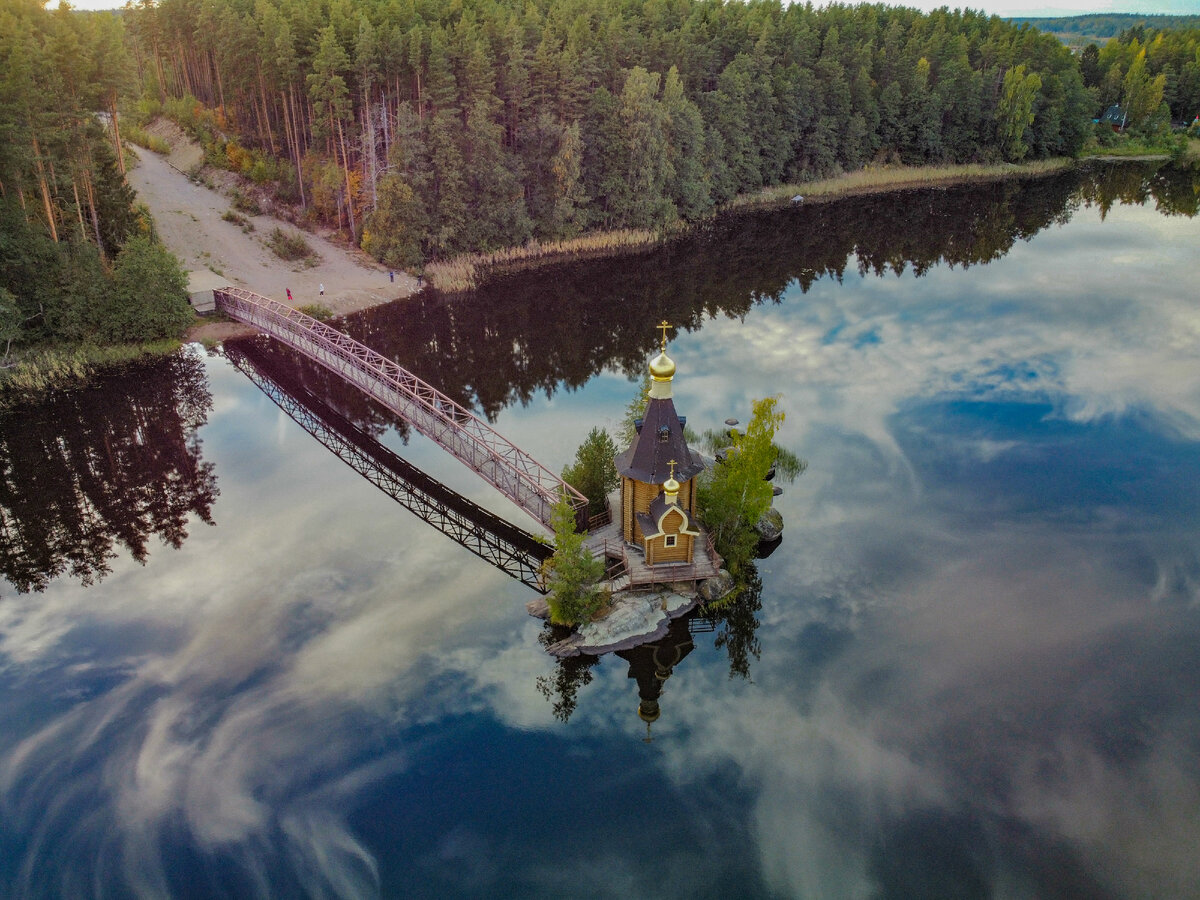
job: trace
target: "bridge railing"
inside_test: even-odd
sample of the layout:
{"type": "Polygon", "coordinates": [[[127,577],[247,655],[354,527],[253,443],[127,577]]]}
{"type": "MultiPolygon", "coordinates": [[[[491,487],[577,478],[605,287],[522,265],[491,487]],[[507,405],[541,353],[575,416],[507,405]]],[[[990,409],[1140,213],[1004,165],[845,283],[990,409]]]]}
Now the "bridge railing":
{"type": "Polygon", "coordinates": [[[394,362],[348,336],[304,313],[245,289],[228,287],[213,291],[218,307],[233,317],[261,329],[338,374],[408,420],[418,431],[443,446],[545,526],[551,527],[552,509],[565,490],[579,520],[586,516],[587,499],[548,468],[517,447],[460,404],[394,362]]]}

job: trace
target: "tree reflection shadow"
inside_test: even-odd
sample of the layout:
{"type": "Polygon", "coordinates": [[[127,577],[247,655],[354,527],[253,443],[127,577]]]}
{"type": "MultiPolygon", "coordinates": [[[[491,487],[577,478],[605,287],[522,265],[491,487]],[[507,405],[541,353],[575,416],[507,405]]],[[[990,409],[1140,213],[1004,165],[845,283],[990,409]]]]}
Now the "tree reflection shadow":
{"type": "Polygon", "coordinates": [[[823,277],[840,280],[849,272],[880,277],[911,272],[919,277],[941,263],[964,268],[997,260],[1047,227],[1067,221],[1081,207],[1096,206],[1104,215],[1113,205],[1153,201],[1162,213],[1196,216],[1200,173],[1158,163],[1086,164],[1072,171],[1048,177],[906,190],[722,217],[656,250],[623,257],[551,266],[541,270],[496,277],[470,295],[450,298],[432,291],[348,318],[346,328],[353,336],[404,366],[456,400],[492,419],[507,405],[528,403],[536,393],[577,388],[602,371],[615,369],[636,378],[654,348],[655,325],[664,318],[687,331],[697,331],[710,317],[742,318],[759,303],[780,302],[789,291],[806,292],[823,277]]]}
{"type": "Polygon", "coordinates": [[[52,580],[67,572],[87,586],[108,575],[117,544],[144,564],[151,535],[178,549],[186,538],[189,515],[211,524],[211,507],[218,492],[212,464],[203,462],[198,429],[205,424],[212,403],[201,358],[183,350],[167,358],[130,367],[98,379],[85,389],[56,393],[38,405],[15,408],[0,415],[0,572],[19,592],[43,591],[52,580]]]}
{"type": "MultiPolygon", "coordinates": [[[[638,689],[637,715],[648,724],[658,720],[662,712],[659,701],[666,682],[673,674],[675,666],[693,651],[696,634],[715,632],[714,649],[724,650],[728,658],[730,677],[750,678],[751,661],[760,659],[761,644],[756,634],[760,624],[757,614],[761,609],[762,580],[754,566],[750,564],[743,568],[744,580],[738,590],[726,600],[700,607],[672,621],[665,636],[614,654],[629,663],[628,677],[637,681],[638,689]]],[[[537,690],[552,704],[553,716],[565,724],[577,708],[580,690],[590,684],[594,677],[593,668],[602,660],[599,656],[582,655],[557,659],[554,674],[537,678],[537,690]]],[[[569,629],[547,624],[539,636],[539,643],[548,648],[569,635],[569,629]]]]}

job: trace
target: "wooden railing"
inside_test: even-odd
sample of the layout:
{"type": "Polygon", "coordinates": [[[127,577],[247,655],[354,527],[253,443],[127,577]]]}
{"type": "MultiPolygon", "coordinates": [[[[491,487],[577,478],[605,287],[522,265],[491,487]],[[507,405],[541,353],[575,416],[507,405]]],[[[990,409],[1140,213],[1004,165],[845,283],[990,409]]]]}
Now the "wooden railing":
{"type": "Polygon", "coordinates": [[[546,527],[552,528],[552,509],[565,491],[575,511],[577,522],[586,522],[586,498],[547,467],[531,457],[461,405],[397,364],[330,326],[285,305],[245,289],[228,287],[213,291],[217,307],[231,317],[254,326],[334,372],[410,422],[420,432],[446,449],[546,527]]]}

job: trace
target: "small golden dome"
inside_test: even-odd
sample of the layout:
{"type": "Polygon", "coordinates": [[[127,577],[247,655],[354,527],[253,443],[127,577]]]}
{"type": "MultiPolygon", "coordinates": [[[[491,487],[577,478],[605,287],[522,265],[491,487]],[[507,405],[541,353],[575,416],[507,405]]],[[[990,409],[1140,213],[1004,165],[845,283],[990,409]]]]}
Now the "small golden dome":
{"type": "Polygon", "coordinates": [[[675,373],[676,369],[675,364],[663,351],[649,363],[649,371],[653,379],[660,382],[670,381],[675,373]]]}
{"type": "Polygon", "coordinates": [[[663,490],[668,496],[677,495],[681,486],[679,482],[672,476],[663,484],[663,490]]]}

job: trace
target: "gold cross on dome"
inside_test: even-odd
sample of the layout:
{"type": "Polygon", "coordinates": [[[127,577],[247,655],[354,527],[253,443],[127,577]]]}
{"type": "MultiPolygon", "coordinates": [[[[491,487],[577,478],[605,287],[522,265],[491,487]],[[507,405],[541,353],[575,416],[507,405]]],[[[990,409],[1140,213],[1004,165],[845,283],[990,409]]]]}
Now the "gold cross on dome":
{"type": "Polygon", "coordinates": [[[662,331],[661,344],[662,352],[665,353],[667,338],[666,332],[671,326],[665,318],[656,328],[662,331]]]}
{"type": "Polygon", "coordinates": [[[674,469],[677,464],[677,462],[673,459],[668,462],[670,469],[670,478],[674,481],[674,469]]]}

